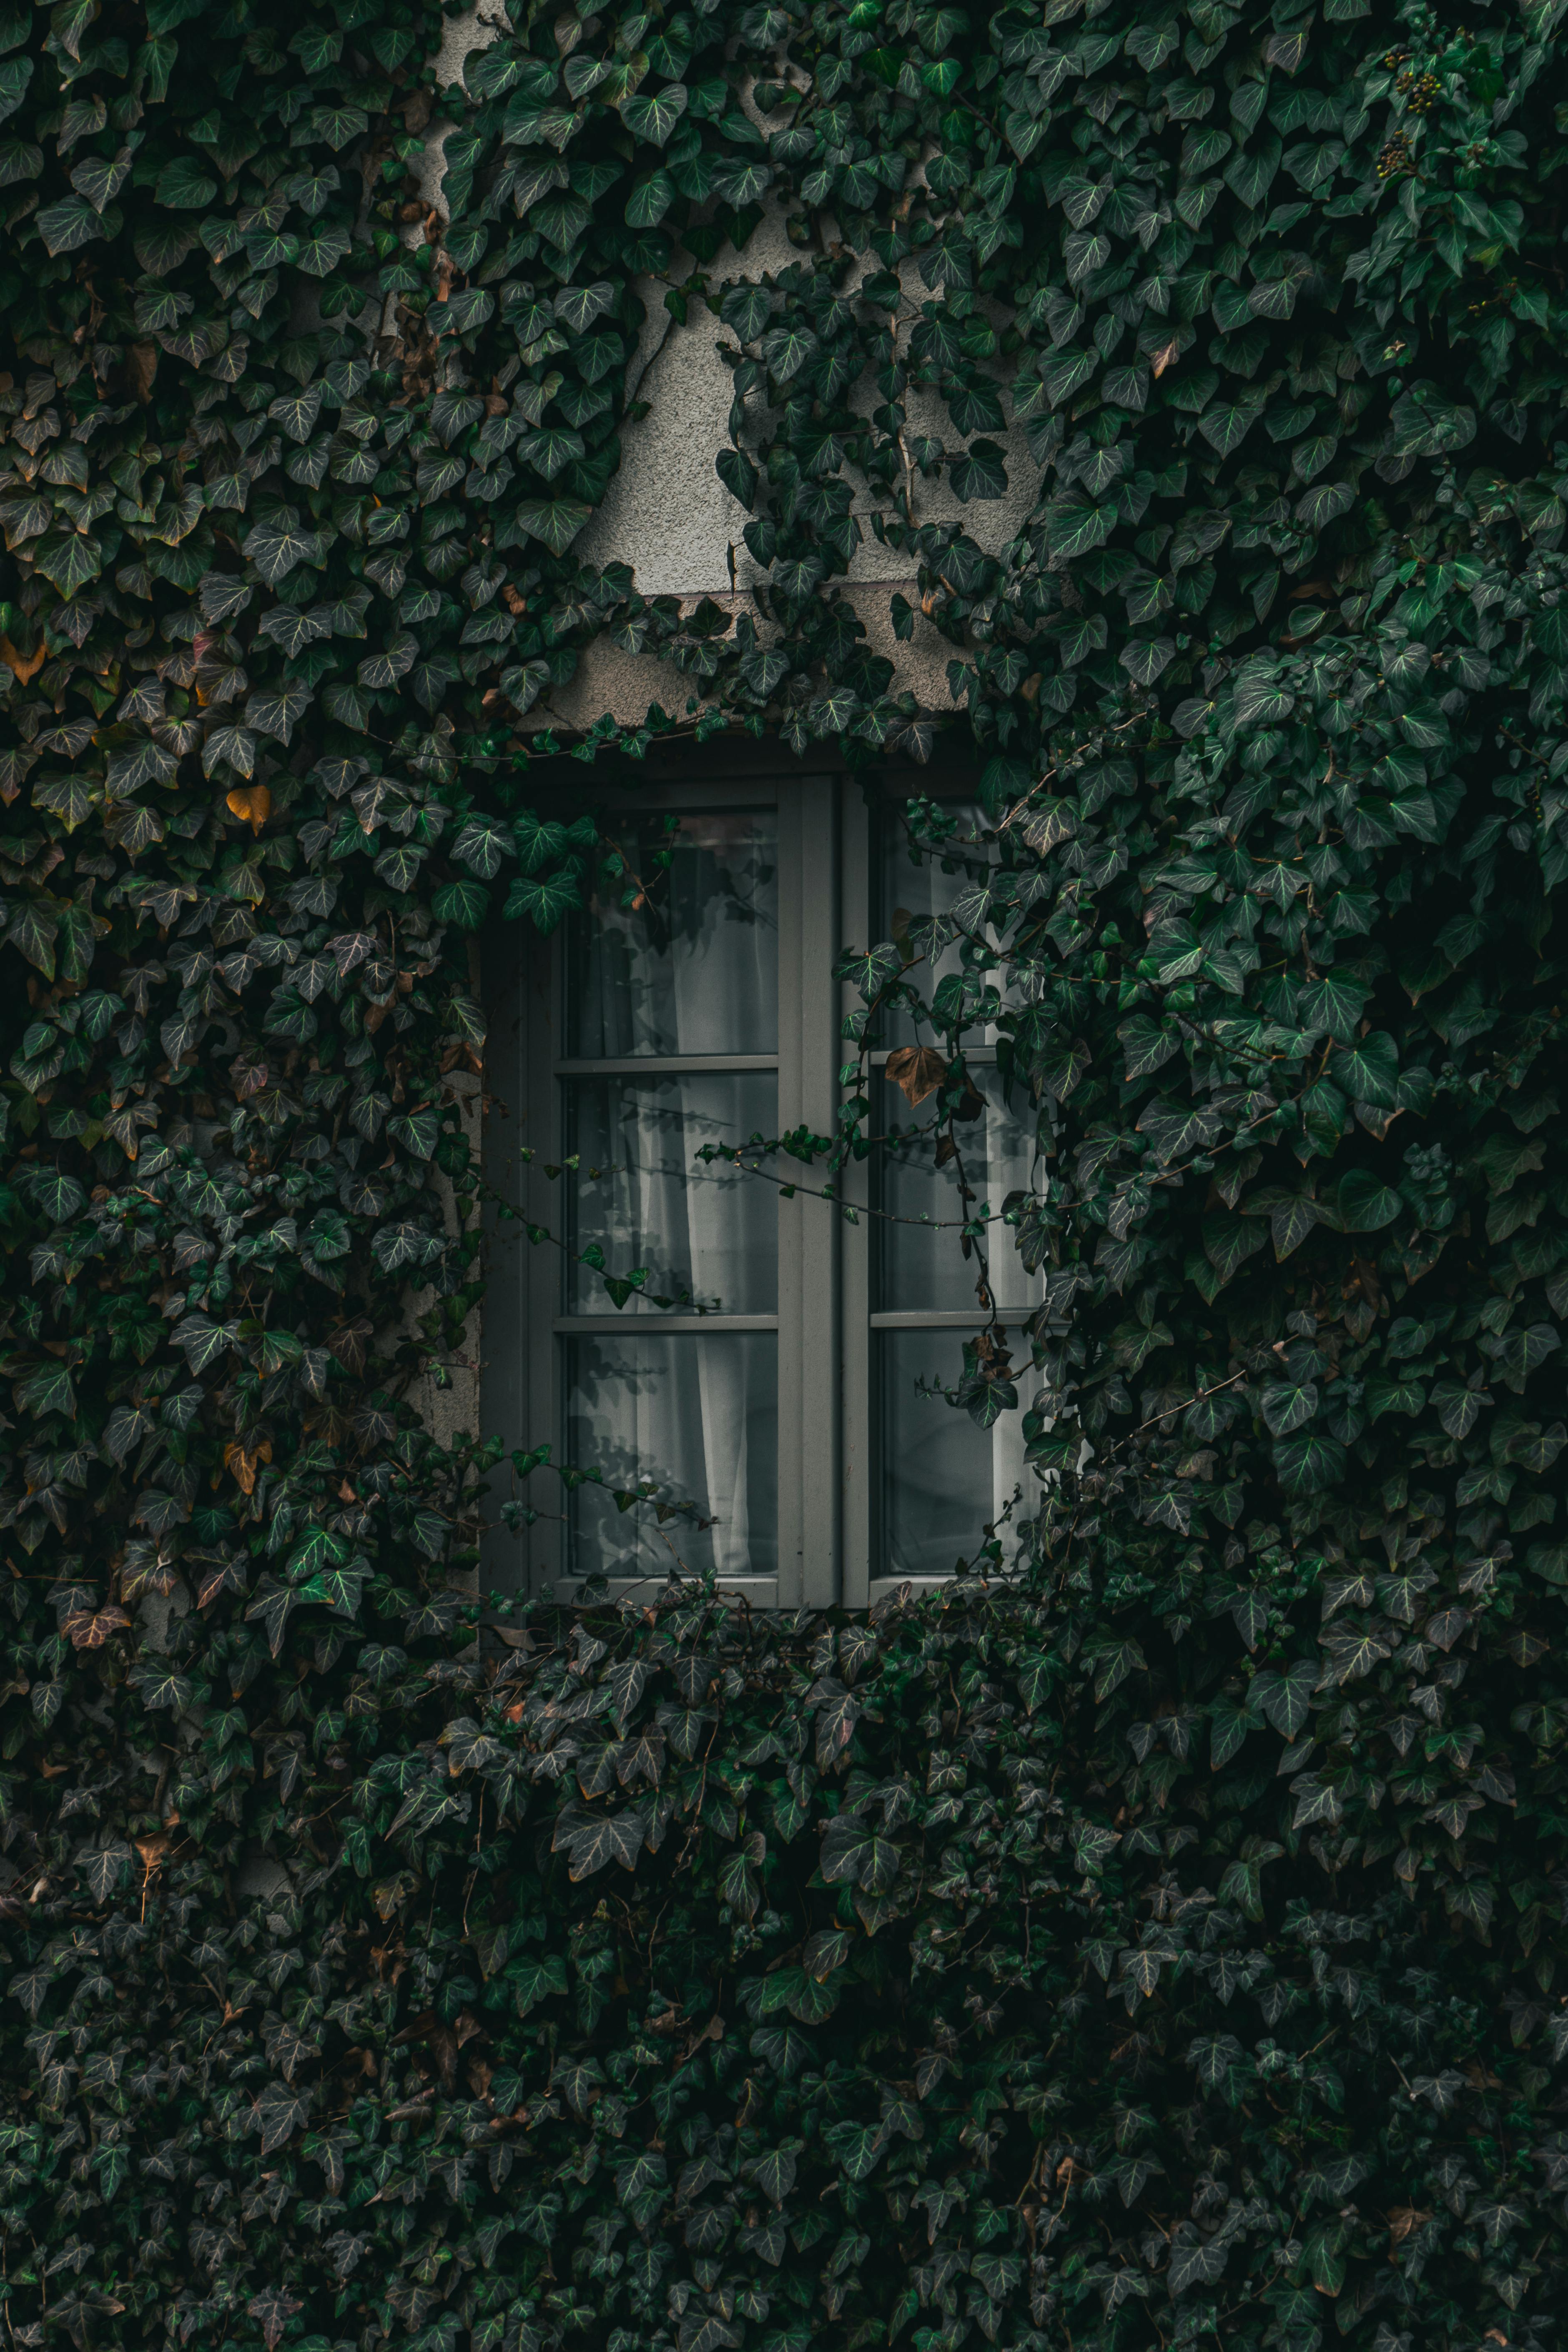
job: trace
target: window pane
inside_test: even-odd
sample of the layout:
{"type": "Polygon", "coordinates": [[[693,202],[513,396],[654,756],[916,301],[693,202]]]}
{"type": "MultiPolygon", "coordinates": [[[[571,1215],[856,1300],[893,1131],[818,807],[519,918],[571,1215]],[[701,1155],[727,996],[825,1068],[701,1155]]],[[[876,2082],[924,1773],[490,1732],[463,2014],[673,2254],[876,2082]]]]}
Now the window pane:
{"type": "Polygon", "coordinates": [[[772,1053],[777,1046],[777,818],[773,811],[686,815],[672,837],[654,817],[629,823],[620,839],[628,871],[645,880],[648,895],[641,909],[625,910],[615,890],[593,900],[568,933],[566,1052],[573,1057],[618,1057],[635,1055],[772,1053]],[[668,851],[668,868],[655,864],[668,851]]]}
{"type": "Polygon", "coordinates": [[[651,1505],[619,1511],[612,1496],[582,1486],[573,1498],[569,1556],[572,1573],[665,1579],[676,1562],[691,1574],[772,1575],[777,1572],[777,1354],[773,1334],[662,1335],[646,1330],[567,1342],[567,1454],[574,1466],[601,1469],[607,1486],[627,1488],[652,1478],[666,1499],[695,1506],[695,1515],[669,1517],[660,1529],[651,1505]]]}
{"type": "MultiPolygon", "coordinates": [[[[960,1560],[972,1560],[984,1543],[985,1525],[997,1520],[1026,1476],[1021,1412],[1015,1409],[984,1432],[942,1397],[922,1394],[916,1382],[955,1384],[962,1369],[962,1335],[955,1332],[892,1331],[877,1334],[882,1426],[882,1511],[880,1559],[873,1563],[873,1574],[908,1576],[950,1574],[960,1560]]],[[[1003,1533],[1004,1557],[1010,1556],[1009,1530],[1020,1516],[1016,1507],[1003,1533]]]]}
{"type": "MultiPolygon", "coordinates": [[[[887,809],[881,822],[883,845],[879,939],[888,939],[903,930],[905,923],[946,911],[994,862],[985,845],[964,847],[963,842],[981,830],[985,821],[977,803],[950,803],[945,812],[957,820],[957,842],[943,855],[921,851],[911,860],[908,829],[897,810],[887,809]]],[[[922,961],[910,973],[911,982],[929,1003],[942,979],[961,970],[959,947],[955,942],[945,948],[934,965],[922,961]]],[[[912,1017],[901,1011],[879,1024],[879,1042],[888,1045],[916,1042],[918,1032],[912,1017]]],[[[973,1031],[973,1042],[988,1041],[994,1034],[989,1027],[973,1031]]]]}
{"type": "MultiPolygon", "coordinates": [[[[773,1313],[776,1307],[777,1208],[775,1188],[723,1162],[703,1164],[696,1156],[704,1144],[742,1142],[750,1134],[773,1132],[776,1082],[771,1073],[570,1080],[564,1083],[566,1153],[581,1162],[571,1182],[568,1233],[574,1254],[597,1242],[612,1275],[648,1268],[647,1293],[731,1313],[773,1313]]],[[[567,1263],[566,1301],[569,1312],[614,1311],[604,1285],[589,1267],[567,1263]]],[[[658,1313],[644,1297],[633,1293],[625,1312],[658,1313]]]]}
{"type": "MultiPolygon", "coordinates": [[[[995,1217],[1010,1192],[1031,1189],[1034,1175],[1036,1114],[1026,1100],[1005,1105],[1000,1075],[993,1069],[973,1068],[972,1077],[985,1104],[980,1118],[954,1124],[959,1154],[939,1171],[934,1164],[935,1138],[929,1135],[907,1145],[889,1144],[878,1155],[881,1204],[893,1217],[932,1220],[930,1226],[878,1221],[880,1268],[879,1308],[963,1310],[976,1306],[979,1260],[963,1256],[959,1227],[965,1214],[978,1214],[987,1206],[995,1217]],[[960,1197],[960,1173],[975,1199],[966,1205],[960,1197]]],[[[998,1305],[1028,1312],[1039,1295],[1038,1279],[1026,1276],[1017,1254],[1016,1229],[995,1222],[988,1226],[984,1249],[998,1305]]],[[[882,1082],[883,1108],[889,1124],[909,1124],[911,1117],[904,1097],[890,1082],[882,1082]]]]}

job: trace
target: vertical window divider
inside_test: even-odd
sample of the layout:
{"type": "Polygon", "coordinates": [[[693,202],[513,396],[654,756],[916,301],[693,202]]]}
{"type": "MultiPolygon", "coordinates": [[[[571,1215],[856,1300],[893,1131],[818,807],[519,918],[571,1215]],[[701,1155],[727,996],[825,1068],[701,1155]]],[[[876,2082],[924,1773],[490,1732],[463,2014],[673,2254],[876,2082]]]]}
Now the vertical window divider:
{"type": "MultiPolygon", "coordinates": [[[[790,1200],[779,1195],[779,1388],[780,1604],[828,1608],[839,1599],[839,1217],[817,1194],[825,1180],[820,1166],[798,1171],[805,1190],[790,1200]]],[[[836,1112],[837,985],[830,974],[837,952],[838,848],[835,780],[806,777],[779,798],[781,878],[779,1118],[781,1133],[803,1123],[820,1134],[830,1131],[836,1112]]],[[[776,1167],[781,1182],[788,1179],[790,1162],[776,1167]]]]}
{"type": "MultiPolygon", "coordinates": [[[[553,1248],[528,1242],[522,1218],[560,1232],[562,1202],[541,1169],[557,1156],[557,1108],[549,1053],[560,948],[521,925],[487,941],[487,961],[493,972],[485,1053],[483,1164],[488,1180],[501,1200],[517,1205],[519,1218],[485,1212],[486,1297],[481,1345],[480,1436],[500,1432],[513,1444],[534,1442],[539,1430],[554,1434],[559,1418],[557,1371],[551,1316],[539,1314],[541,1251],[553,1248]]],[[[489,1476],[486,1496],[489,1528],[482,1552],[483,1581],[502,1591],[518,1584],[521,1561],[522,1591],[538,1591],[556,1571],[561,1556],[559,1522],[542,1517],[519,1538],[500,1519],[502,1504],[527,1500],[504,1454],[489,1476]]]]}
{"type": "MultiPolygon", "coordinates": [[[[561,1181],[552,1181],[542,1172],[545,1164],[558,1165],[563,1156],[561,1090],[553,1073],[552,1050],[564,984],[565,940],[563,929],[538,946],[531,961],[540,974],[530,1034],[526,1101],[534,1160],[526,1171],[521,1199],[528,1215],[558,1237],[558,1242],[522,1243],[531,1259],[548,1254],[546,1265],[537,1271],[523,1335],[528,1364],[528,1397],[532,1444],[547,1440],[556,1448],[556,1459],[564,1458],[563,1404],[561,1356],[552,1326],[567,1296],[563,1248],[566,1236],[566,1195],[561,1181]],[[552,1313],[539,1312],[540,1298],[549,1297],[552,1313]]],[[[552,1481],[536,1493],[535,1508],[542,1499],[545,1510],[524,1533],[525,1589],[534,1592],[550,1591],[566,1565],[565,1489],[552,1481]]]]}
{"type": "MultiPolygon", "coordinates": [[[[865,1609],[869,1601],[875,1516],[876,1433],[869,1318],[873,1303],[874,1224],[868,1213],[872,1202],[871,1163],[863,1160],[846,1168],[842,1177],[845,1202],[861,1213],[858,1224],[839,1223],[841,1323],[840,1497],[841,1596],[846,1609],[865,1609]]],[[[869,946],[878,907],[872,871],[873,827],[866,790],[851,777],[844,786],[839,947],[869,946]]],[[[852,982],[837,983],[833,1055],[835,1106],[843,1098],[837,1081],[838,1066],[856,1058],[841,1034],[842,1022],[861,1002],[852,982]]]]}

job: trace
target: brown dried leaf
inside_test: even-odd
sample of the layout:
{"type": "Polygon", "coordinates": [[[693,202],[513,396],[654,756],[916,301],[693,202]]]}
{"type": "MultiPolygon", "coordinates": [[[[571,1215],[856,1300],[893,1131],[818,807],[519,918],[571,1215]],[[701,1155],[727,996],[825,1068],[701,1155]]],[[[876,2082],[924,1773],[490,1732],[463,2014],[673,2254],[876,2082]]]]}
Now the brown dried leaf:
{"type": "Polygon", "coordinates": [[[889,1054],[885,1069],[886,1077],[903,1091],[911,1108],[916,1107],[939,1088],[947,1075],[948,1064],[941,1054],[930,1046],[906,1047],[897,1049],[889,1054]]]}
{"type": "Polygon", "coordinates": [[[111,1602],[100,1611],[82,1610],[72,1612],[65,1618],[62,1630],[77,1649],[91,1649],[102,1646],[111,1633],[130,1628],[132,1621],[127,1612],[111,1602]]]}
{"type": "Polygon", "coordinates": [[[150,400],[159,364],[160,353],[158,345],[149,340],[132,343],[126,351],[124,366],[127,387],[139,404],[145,405],[150,400]]]}

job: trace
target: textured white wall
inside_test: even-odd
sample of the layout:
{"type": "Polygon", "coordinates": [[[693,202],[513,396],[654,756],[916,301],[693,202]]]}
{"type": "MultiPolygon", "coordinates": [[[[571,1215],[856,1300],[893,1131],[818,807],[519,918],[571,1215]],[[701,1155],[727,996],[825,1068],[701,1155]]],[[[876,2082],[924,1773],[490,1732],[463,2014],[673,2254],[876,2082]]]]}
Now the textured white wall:
{"type": "MultiPolygon", "coordinates": [[[[732,578],[744,609],[758,572],[742,539],[746,514],[715,473],[714,457],[726,444],[732,377],[715,349],[721,329],[703,304],[680,326],[663,306],[663,286],[648,280],[637,286],[647,314],[633,376],[636,397],[651,404],[648,416],[622,426],[622,464],[600,508],[574,547],[586,562],[628,564],[641,593],[730,602],[732,578]]],[[[945,667],[954,649],[917,614],[913,640],[895,640],[888,614],[890,593],[900,585],[915,604],[910,561],[876,539],[863,520],[864,538],[850,566],[851,596],[875,649],[895,661],[897,688],[912,690],[923,709],[952,709],[945,667]]],[[[637,723],[655,700],[674,717],[684,714],[693,684],[671,665],[597,646],[586,654],[572,684],[543,698],[530,716],[529,727],[584,728],[606,711],[622,723],[637,723]]],[[[963,520],[971,537],[988,552],[999,553],[1016,538],[1037,496],[1037,475],[1021,430],[1013,425],[998,437],[1005,454],[1009,490],[1003,499],[959,504],[944,484],[916,480],[917,521],[963,520]]],[[[741,253],[726,246],[710,267],[712,278],[776,272],[798,257],[777,214],[769,214],[741,253]]],[[[500,0],[480,0],[478,7],[447,21],[437,73],[443,85],[458,79],[466,56],[492,40],[505,21],[500,0]]],[[[916,392],[909,399],[910,425],[951,440],[952,432],[939,398],[916,392]]],[[[437,119],[430,125],[422,188],[435,200],[444,167],[441,152],[450,124],[437,119]]],[[[910,291],[917,303],[922,292],[910,268],[910,291]]]]}

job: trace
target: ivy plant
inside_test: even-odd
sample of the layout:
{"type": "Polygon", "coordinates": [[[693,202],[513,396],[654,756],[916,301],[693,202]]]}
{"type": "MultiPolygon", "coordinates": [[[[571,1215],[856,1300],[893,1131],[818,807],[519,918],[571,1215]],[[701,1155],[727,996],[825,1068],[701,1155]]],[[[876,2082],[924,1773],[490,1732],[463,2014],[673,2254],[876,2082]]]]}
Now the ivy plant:
{"type": "Polygon", "coordinates": [[[742,2352],[1178,2347],[1550,2350],[1563,2276],[1564,1696],[1563,1022],[1565,360],[1561,5],[1053,0],[990,11],[900,0],[506,11],[455,80],[443,16],[410,0],[63,0],[0,10],[0,831],[5,1286],[0,1681],[0,2304],[21,2352],[226,2343],[243,2352],[742,2352]],[[451,1373],[482,1286],[472,1124],[485,1045],[470,950],[486,922],[558,924],[607,866],[599,763],[713,731],[920,761],[945,720],[984,776],[979,821],[916,800],[910,844],[965,870],[948,913],[857,950],[841,1116],[776,1160],[780,1180],[828,1193],[886,1129],[869,1055],[890,1004],[917,1015],[901,1145],[963,1176],[981,1024],[1045,1154],[1035,1191],[963,1208],[977,1308],[954,1409],[1026,1414],[1031,1486],[945,1593],[861,1619],[746,1619],[704,1590],[563,1611],[474,1591],[486,1433],[437,1441],[422,1399],[451,1373]],[[734,390],[718,466],[755,585],[687,607],[575,552],[637,425],[632,356],[658,305],[720,342],[734,390]],[[667,664],[643,725],[591,724],[563,764],[547,698],[603,643],[667,664]],[[892,641],[946,641],[948,706],[923,709],[869,639],[854,556],[869,534],[904,560],[892,641]],[[1008,1248],[1041,1278],[1026,1326],[993,1311],[988,1268],[1008,1248]],[[1015,540],[965,524],[1007,497],[1015,540]]]}

